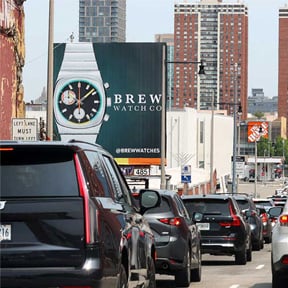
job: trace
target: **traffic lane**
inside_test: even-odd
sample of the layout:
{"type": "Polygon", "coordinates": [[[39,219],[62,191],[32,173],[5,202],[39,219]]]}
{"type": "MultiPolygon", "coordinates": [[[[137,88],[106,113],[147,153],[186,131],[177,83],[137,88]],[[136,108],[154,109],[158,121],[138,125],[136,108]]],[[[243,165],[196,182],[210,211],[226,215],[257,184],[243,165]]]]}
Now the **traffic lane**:
{"type": "MultiPolygon", "coordinates": [[[[272,278],[270,263],[271,251],[271,244],[265,244],[263,249],[259,251],[253,251],[252,256],[252,261],[247,263],[246,265],[236,265],[233,256],[215,256],[204,254],[202,258],[202,279],[200,283],[192,282],[189,287],[206,288],[271,288],[272,286],[271,282],[272,278]]],[[[175,288],[174,277],[163,275],[157,275],[156,277],[157,281],[157,287],[175,288]]]]}

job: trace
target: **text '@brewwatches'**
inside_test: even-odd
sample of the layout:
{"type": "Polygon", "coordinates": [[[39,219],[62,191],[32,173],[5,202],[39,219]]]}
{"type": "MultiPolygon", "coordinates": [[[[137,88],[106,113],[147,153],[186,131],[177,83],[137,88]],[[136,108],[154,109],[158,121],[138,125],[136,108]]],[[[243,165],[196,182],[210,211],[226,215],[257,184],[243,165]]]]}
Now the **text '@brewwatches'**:
{"type": "Polygon", "coordinates": [[[83,43],[67,43],[65,49],[64,57],[55,87],[54,98],[54,113],[57,126],[61,139],[65,141],[72,139],[83,140],[89,142],[95,143],[103,121],[107,121],[108,117],[105,113],[107,104],[109,107],[109,98],[106,97],[105,90],[110,86],[106,83],[104,84],[98,67],[94,52],[92,43],[83,43]]]}

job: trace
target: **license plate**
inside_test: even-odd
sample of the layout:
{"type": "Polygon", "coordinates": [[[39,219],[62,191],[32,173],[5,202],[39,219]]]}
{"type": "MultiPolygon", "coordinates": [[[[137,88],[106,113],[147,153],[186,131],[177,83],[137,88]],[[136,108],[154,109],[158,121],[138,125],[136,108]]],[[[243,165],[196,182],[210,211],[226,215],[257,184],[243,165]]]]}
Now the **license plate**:
{"type": "Polygon", "coordinates": [[[210,230],[210,223],[197,223],[197,226],[199,230],[210,230]]]}
{"type": "Polygon", "coordinates": [[[0,225],[0,241],[7,240],[11,240],[11,225],[9,224],[5,225],[0,225]]]}

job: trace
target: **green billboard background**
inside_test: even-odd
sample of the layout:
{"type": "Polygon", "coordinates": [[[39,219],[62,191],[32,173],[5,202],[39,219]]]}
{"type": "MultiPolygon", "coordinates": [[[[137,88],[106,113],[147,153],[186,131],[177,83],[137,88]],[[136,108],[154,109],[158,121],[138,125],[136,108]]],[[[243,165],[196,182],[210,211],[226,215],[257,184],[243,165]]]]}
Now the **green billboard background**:
{"type": "MultiPolygon", "coordinates": [[[[103,81],[109,83],[110,88],[107,91],[107,96],[111,105],[106,111],[109,117],[108,121],[103,122],[100,132],[97,138],[97,143],[101,145],[111,153],[117,159],[123,159],[123,164],[159,164],[161,156],[161,126],[163,63],[164,52],[166,53],[166,43],[93,43],[94,52],[103,81]]],[[[54,44],[54,82],[55,84],[62,62],[65,48],[65,44],[54,44]]]]}

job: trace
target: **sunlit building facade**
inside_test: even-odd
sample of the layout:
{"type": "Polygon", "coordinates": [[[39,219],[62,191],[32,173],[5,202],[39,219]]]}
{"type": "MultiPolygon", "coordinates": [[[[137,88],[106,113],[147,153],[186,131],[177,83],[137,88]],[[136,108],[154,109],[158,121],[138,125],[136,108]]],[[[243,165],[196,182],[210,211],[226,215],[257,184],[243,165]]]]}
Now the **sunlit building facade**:
{"type": "Polygon", "coordinates": [[[279,56],[278,63],[278,116],[288,118],[288,4],[284,7],[279,9],[279,33],[278,58],[279,56]]]}
{"type": "Polygon", "coordinates": [[[79,0],[79,42],[96,42],[100,43],[121,42],[126,42],[126,0],[107,0],[103,1],[95,0],[79,0]]]}
{"type": "Polygon", "coordinates": [[[222,0],[200,0],[200,2],[194,3],[183,2],[174,5],[174,44],[175,48],[174,61],[179,63],[174,63],[174,101],[173,105],[180,108],[186,106],[204,110],[212,108],[212,99],[214,96],[214,108],[227,110],[228,114],[232,114],[234,109],[238,109],[238,102],[242,107],[242,118],[246,119],[247,113],[248,79],[248,9],[243,3],[223,3],[222,0]],[[198,75],[199,63],[202,59],[205,66],[205,76],[198,75]]]}

